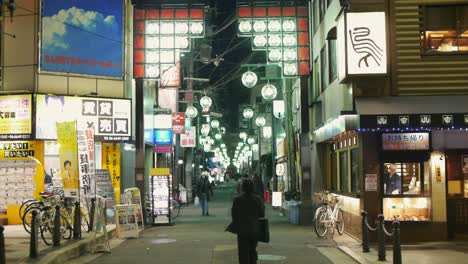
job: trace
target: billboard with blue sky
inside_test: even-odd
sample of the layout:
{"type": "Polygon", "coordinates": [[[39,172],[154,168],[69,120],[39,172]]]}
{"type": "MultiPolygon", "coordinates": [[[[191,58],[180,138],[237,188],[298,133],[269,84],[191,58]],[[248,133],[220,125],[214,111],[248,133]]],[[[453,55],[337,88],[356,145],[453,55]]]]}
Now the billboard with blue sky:
{"type": "Polygon", "coordinates": [[[123,74],[123,0],[42,0],[42,24],[41,47],[41,71],[93,75],[115,77],[121,78],[123,74]]]}

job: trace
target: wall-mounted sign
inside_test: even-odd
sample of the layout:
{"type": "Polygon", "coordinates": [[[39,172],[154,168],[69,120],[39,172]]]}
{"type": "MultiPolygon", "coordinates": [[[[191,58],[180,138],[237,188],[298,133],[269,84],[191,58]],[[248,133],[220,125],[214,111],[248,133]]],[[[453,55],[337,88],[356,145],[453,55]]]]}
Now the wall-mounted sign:
{"type": "Polygon", "coordinates": [[[174,134],[181,134],[185,133],[185,113],[181,112],[177,112],[179,113],[173,113],[172,116],[172,129],[174,134]]]}
{"type": "Polygon", "coordinates": [[[172,127],[172,115],[170,114],[156,114],[158,115],[154,115],[154,129],[171,129],[172,127]]]}
{"type": "Polygon", "coordinates": [[[57,141],[60,146],[59,157],[60,161],[60,165],[64,165],[61,169],[61,177],[63,181],[63,189],[66,196],[73,197],[78,197],[79,193],[79,175],[78,152],[77,141],[76,122],[68,122],[56,123],[57,133],[57,141]]]}
{"type": "Polygon", "coordinates": [[[23,94],[21,95],[12,95],[0,96],[0,139],[30,139],[32,131],[32,94],[23,94]]]}
{"type": "Polygon", "coordinates": [[[430,146],[429,141],[429,133],[382,133],[382,149],[385,150],[391,150],[389,151],[395,150],[399,151],[400,150],[429,150],[430,146]]]}
{"type": "Polygon", "coordinates": [[[172,134],[172,130],[154,130],[154,144],[159,145],[172,145],[172,138],[173,140],[172,134]]]}
{"type": "Polygon", "coordinates": [[[177,112],[177,103],[178,93],[177,89],[171,89],[167,88],[169,89],[158,89],[158,106],[161,108],[165,109],[169,109],[173,112],[177,112]]]}
{"type": "Polygon", "coordinates": [[[180,141],[181,147],[190,148],[195,148],[196,146],[196,129],[195,127],[191,127],[191,129],[180,135],[180,141]]]}
{"type": "Polygon", "coordinates": [[[349,75],[357,74],[361,75],[370,74],[387,74],[387,60],[386,29],[386,20],[384,12],[361,12],[359,13],[346,13],[346,24],[347,52],[347,71],[349,75]]]}
{"type": "Polygon", "coordinates": [[[273,103],[273,113],[276,118],[281,119],[285,117],[285,105],[283,100],[274,100],[273,103]]]}
{"type": "Polygon", "coordinates": [[[154,147],[154,151],[157,153],[171,153],[175,150],[174,149],[172,145],[155,145],[154,147]]]}
{"type": "Polygon", "coordinates": [[[377,178],[377,174],[366,174],[365,177],[365,191],[377,191],[377,183],[378,185],[377,178]]]}
{"type": "Polygon", "coordinates": [[[34,156],[34,142],[32,141],[16,141],[12,142],[4,142],[0,143],[0,159],[21,159],[34,156]]]}
{"type": "Polygon", "coordinates": [[[95,163],[94,150],[95,146],[94,137],[94,132],[92,128],[82,130],[78,130],[77,133],[78,157],[79,176],[80,184],[80,188],[81,194],[85,195],[89,195],[95,193],[95,186],[94,182],[95,178],[95,163]]]}
{"type": "Polygon", "coordinates": [[[285,165],[282,163],[280,163],[276,165],[276,175],[281,176],[283,176],[285,172],[285,165]]]}
{"type": "Polygon", "coordinates": [[[399,114],[377,115],[359,115],[359,123],[361,129],[373,129],[378,128],[383,129],[402,128],[415,128],[420,129],[421,127],[426,128],[436,127],[437,128],[464,128],[468,127],[468,115],[465,113],[438,114],[422,113],[420,114],[399,114]]]}
{"type": "Polygon", "coordinates": [[[103,141],[129,141],[131,136],[131,100],[125,99],[96,98],[90,97],[77,97],[48,95],[38,94],[36,97],[36,139],[50,139],[52,140],[57,138],[57,133],[55,123],[62,122],[77,121],[78,129],[84,129],[88,127],[93,127],[95,131],[96,140],[103,141]]]}

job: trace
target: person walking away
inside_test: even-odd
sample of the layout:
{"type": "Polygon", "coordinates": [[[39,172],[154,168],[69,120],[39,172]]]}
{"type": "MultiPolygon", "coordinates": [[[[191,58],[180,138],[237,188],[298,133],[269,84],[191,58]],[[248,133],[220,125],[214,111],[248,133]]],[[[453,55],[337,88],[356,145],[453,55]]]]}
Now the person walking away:
{"type": "Polygon", "coordinates": [[[253,180],[249,178],[241,180],[241,189],[242,193],[234,199],[231,211],[232,215],[232,221],[226,230],[231,232],[237,234],[238,248],[238,258],[240,264],[256,264],[258,257],[256,249],[257,247],[260,228],[258,219],[265,217],[265,208],[261,199],[255,192],[255,186],[253,180]]]}
{"type": "Polygon", "coordinates": [[[211,186],[208,179],[209,174],[206,171],[202,173],[197,185],[197,195],[199,198],[202,211],[202,216],[209,216],[208,207],[208,201],[209,199],[211,186]]]}

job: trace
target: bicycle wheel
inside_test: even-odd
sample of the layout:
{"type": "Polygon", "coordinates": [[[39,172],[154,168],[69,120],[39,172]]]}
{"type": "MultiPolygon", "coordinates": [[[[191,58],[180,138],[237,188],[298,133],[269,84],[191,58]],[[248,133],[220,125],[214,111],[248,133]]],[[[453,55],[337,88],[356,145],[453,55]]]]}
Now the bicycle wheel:
{"type": "Polygon", "coordinates": [[[82,233],[83,231],[85,232],[89,232],[89,218],[87,214],[82,210],[80,210],[81,218],[81,223],[82,233]]]}
{"type": "Polygon", "coordinates": [[[34,203],[37,202],[37,203],[40,202],[35,199],[28,199],[24,201],[23,202],[20,207],[19,211],[19,215],[20,219],[22,219],[24,214],[24,213],[29,206],[29,205],[34,203]]]}
{"type": "Polygon", "coordinates": [[[336,215],[335,225],[338,232],[341,236],[344,232],[344,221],[343,214],[341,209],[338,209],[337,216],[336,215]]]}
{"type": "Polygon", "coordinates": [[[72,227],[65,216],[62,214],[60,214],[60,222],[61,226],[60,229],[60,233],[62,238],[67,240],[71,238],[73,229],[72,227]]]}
{"type": "Polygon", "coordinates": [[[171,200],[171,221],[174,221],[178,216],[180,212],[180,205],[177,201],[173,200],[171,200]]]}
{"type": "Polygon", "coordinates": [[[320,237],[324,237],[326,234],[328,230],[328,229],[325,222],[326,222],[327,218],[327,213],[325,208],[321,207],[322,208],[317,209],[318,211],[316,214],[315,224],[314,225],[316,234],[320,237]]]}
{"type": "Polygon", "coordinates": [[[35,210],[39,211],[42,209],[39,207],[35,207],[29,206],[25,211],[22,218],[23,226],[26,232],[30,234],[31,234],[31,231],[32,213],[35,210]]]}
{"type": "Polygon", "coordinates": [[[42,223],[41,221],[40,228],[41,236],[45,244],[49,246],[52,245],[53,241],[53,229],[54,231],[53,224],[53,218],[48,218],[51,216],[47,216],[44,218],[46,218],[42,223]]]}

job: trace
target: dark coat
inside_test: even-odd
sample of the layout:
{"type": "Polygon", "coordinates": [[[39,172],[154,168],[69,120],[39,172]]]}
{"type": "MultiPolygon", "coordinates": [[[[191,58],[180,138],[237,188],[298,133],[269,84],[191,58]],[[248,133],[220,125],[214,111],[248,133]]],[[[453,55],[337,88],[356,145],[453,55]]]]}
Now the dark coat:
{"type": "Polygon", "coordinates": [[[210,197],[213,193],[211,185],[209,182],[208,177],[204,177],[206,178],[200,178],[196,186],[196,192],[197,196],[201,196],[203,190],[205,190],[205,192],[203,192],[207,194],[207,199],[210,199],[210,197]]]}
{"type": "Polygon", "coordinates": [[[257,240],[259,233],[259,224],[258,219],[265,217],[265,208],[261,199],[258,195],[254,194],[246,194],[244,193],[234,199],[232,209],[231,208],[232,216],[232,221],[226,230],[236,234],[242,237],[257,240]]]}

